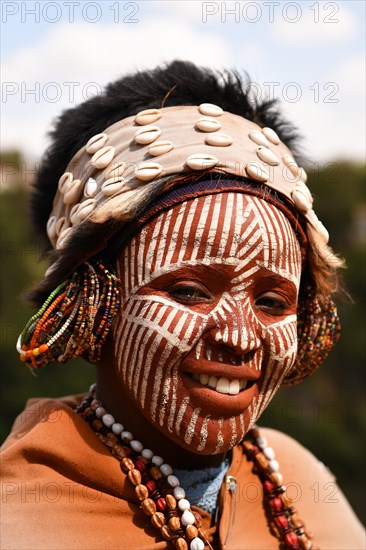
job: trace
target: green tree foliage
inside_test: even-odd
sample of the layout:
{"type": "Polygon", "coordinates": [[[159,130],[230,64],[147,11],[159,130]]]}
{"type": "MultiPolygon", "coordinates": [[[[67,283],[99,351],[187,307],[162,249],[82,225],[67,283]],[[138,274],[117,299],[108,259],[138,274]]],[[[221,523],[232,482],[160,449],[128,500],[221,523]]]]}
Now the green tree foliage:
{"type": "MultiPolygon", "coordinates": [[[[365,428],[364,383],[365,350],[364,341],[364,312],[362,301],[364,292],[365,268],[363,252],[365,236],[362,230],[362,221],[366,203],[364,193],[365,167],[338,161],[322,167],[312,167],[309,172],[309,185],[314,195],[317,214],[329,230],[333,247],[345,257],[348,267],[344,274],[345,283],[353,301],[340,298],[339,308],[343,327],[341,340],[319,371],[298,386],[281,389],[259,423],[287,432],[315,453],[332,470],[360,517],[364,517],[364,447],[361,443],[365,428]]],[[[7,189],[1,196],[1,297],[2,397],[1,438],[6,436],[15,417],[23,408],[28,397],[55,396],[84,392],[94,379],[94,367],[80,360],[66,365],[56,365],[41,369],[33,376],[20,361],[15,350],[15,340],[34,310],[19,298],[19,294],[27,290],[42,277],[47,264],[43,258],[40,243],[35,242],[29,227],[27,209],[28,196],[24,188],[17,186],[12,190],[7,189]]],[[[333,498],[329,488],[313,487],[314,499],[333,498]]]]}

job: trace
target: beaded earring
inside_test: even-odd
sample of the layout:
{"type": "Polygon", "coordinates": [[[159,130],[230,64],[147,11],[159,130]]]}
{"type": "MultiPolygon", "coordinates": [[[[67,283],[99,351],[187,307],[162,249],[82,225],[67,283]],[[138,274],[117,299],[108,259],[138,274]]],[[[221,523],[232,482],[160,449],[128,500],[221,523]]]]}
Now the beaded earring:
{"type": "Polygon", "coordinates": [[[309,286],[306,290],[305,296],[300,304],[297,317],[298,349],[296,360],[292,368],[281,385],[290,385],[298,383],[315,371],[324,360],[338,340],[340,335],[340,323],[336,306],[330,297],[320,301],[316,296],[314,287],[309,286]]]}
{"type": "Polygon", "coordinates": [[[38,368],[50,363],[59,362],[63,363],[71,358],[84,355],[90,362],[94,363],[98,361],[112,322],[119,309],[119,294],[120,282],[116,275],[109,270],[100,262],[83,264],[73,273],[72,277],[68,279],[53,291],[36,314],[30,319],[18,339],[17,348],[21,358],[30,368],[38,368]]]}

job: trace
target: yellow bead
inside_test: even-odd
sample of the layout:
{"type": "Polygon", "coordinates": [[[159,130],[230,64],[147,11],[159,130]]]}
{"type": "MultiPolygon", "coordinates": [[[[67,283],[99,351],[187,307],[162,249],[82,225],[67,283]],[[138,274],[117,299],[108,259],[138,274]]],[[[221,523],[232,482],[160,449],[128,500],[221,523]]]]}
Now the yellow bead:
{"type": "Polygon", "coordinates": [[[34,356],[38,356],[40,352],[39,349],[40,348],[34,348],[33,350],[33,354],[34,356]]]}

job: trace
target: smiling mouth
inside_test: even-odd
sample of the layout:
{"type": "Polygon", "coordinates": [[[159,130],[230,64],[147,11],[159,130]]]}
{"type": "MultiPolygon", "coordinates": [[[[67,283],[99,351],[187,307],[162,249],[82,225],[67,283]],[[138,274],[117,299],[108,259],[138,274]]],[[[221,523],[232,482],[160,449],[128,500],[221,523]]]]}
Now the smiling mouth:
{"type": "Polygon", "coordinates": [[[222,377],[211,376],[204,374],[193,373],[191,376],[195,381],[202,385],[210,388],[221,394],[236,395],[252,386],[255,380],[251,380],[240,378],[230,380],[226,377],[222,377]]]}

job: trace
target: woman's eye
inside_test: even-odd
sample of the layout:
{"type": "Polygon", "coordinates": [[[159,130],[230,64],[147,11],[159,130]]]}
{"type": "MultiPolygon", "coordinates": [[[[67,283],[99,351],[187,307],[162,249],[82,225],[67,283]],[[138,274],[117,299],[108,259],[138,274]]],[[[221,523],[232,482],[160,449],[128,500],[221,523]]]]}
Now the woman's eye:
{"type": "Polygon", "coordinates": [[[275,294],[269,293],[261,296],[255,300],[255,304],[257,308],[268,314],[273,315],[284,315],[287,310],[289,306],[285,299],[275,294]]]}
{"type": "Polygon", "coordinates": [[[185,303],[189,303],[210,302],[212,298],[211,294],[205,288],[200,285],[196,283],[177,283],[168,289],[167,288],[167,293],[173,298],[178,301],[185,303]]]}

